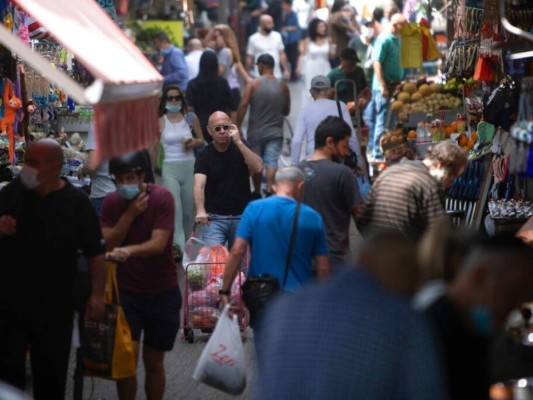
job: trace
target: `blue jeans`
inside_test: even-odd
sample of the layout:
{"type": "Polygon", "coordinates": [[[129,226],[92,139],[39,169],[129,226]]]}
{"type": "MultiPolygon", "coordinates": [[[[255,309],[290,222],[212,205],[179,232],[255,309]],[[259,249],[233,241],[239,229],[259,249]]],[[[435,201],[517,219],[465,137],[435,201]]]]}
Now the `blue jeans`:
{"type": "Polygon", "coordinates": [[[386,125],[386,117],[390,107],[389,99],[382,96],[381,91],[372,91],[372,97],[364,113],[365,122],[369,129],[369,133],[368,150],[372,153],[375,158],[382,158],[382,153],[379,141],[383,133],[391,127],[386,125]]]}
{"type": "Polygon", "coordinates": [[[103,201],[104,198],[102,197],[100,198],[91,198],[91,202],[94,209],[98,217],[98,219],[101,219],[101,212],[103,201]]]}
{"type": "Polygon", "coordinates": [[[210,247],[220,244],[225,245],[227,241],[227,248],[230,249],[232,248],[240,221],[241,215],[229,215],[209,214],[211,221],[206,225],[202,225],[202,240],[210,247]]]}

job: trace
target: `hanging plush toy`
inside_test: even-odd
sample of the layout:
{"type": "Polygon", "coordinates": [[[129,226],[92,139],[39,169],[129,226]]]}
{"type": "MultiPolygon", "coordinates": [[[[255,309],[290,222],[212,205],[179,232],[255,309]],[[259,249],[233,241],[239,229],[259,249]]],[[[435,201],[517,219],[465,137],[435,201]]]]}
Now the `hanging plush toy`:
{"type": "Polygon", "coordinates": [[[5,107],[4,116],[0,121],[0,132],[7,135],[9,142],[8,154],[10,163],[14,163],[15,159],[15,142],[13,128],[16,116],[16,111],[22,107],[22,101],[16,97],[15,97],[12,85],[9,81],[5,80],[4,87],[4,103],[5,107]]]}

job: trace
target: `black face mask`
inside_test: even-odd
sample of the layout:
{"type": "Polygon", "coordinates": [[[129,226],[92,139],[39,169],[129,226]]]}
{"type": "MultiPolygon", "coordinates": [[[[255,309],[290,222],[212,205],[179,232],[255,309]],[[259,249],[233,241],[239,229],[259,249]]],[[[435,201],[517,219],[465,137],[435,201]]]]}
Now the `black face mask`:
{"type": "Polygon", "coordinates": [[[270,34],[271,33],[273,29],[271,28],[264,27],[263,29],[266,34],[270,34]]]}

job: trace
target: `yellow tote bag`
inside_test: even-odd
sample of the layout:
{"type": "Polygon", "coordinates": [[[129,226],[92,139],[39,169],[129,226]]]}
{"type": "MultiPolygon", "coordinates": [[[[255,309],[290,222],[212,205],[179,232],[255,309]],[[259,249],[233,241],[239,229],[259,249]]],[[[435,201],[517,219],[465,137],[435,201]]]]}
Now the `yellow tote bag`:
{"type": "Polygon", "coordinates": [[[107,280],[104,299],[105,305],[105,317],[101,320],[85,320],[82,344],[82,357],[85,374],[113,380],[129,377],[136,374],[136,363],[130,329],[120,303],[116,274],[116,263],[107,260],[107,280]]]}

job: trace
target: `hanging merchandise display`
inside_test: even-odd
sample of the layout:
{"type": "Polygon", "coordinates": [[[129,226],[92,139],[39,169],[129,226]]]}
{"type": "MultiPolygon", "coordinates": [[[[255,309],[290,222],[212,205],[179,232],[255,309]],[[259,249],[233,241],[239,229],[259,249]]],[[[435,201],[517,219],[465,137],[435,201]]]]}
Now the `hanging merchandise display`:
{"type": "Polygon", "coordinates": [[[516,122],[510,129],[510,134],[513,139],[510,168],[511,172],[533,178],[533,80],[529,79],[522,82],[522,90],[520,96],[518,117],[516,122]]]}

